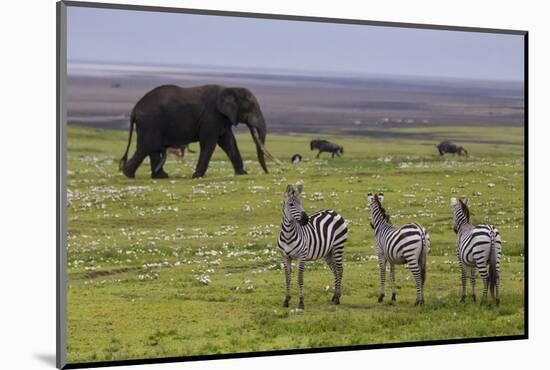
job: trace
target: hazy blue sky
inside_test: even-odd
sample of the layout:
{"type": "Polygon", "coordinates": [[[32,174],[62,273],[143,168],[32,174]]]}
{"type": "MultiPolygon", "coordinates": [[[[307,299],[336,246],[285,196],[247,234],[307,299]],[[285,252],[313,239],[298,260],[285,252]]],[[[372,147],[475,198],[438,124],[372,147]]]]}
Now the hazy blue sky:
{"type": "Polygon", "coordinates": [[[68,61],[94,61],[139,64],[185,64],[238,67],[251,67],[316,71],[350,72],[364,74],[388,74],[523,81],[523,36],[450,31],[428,30],[273,20],[116,10],[68,7],[68,61]]]}

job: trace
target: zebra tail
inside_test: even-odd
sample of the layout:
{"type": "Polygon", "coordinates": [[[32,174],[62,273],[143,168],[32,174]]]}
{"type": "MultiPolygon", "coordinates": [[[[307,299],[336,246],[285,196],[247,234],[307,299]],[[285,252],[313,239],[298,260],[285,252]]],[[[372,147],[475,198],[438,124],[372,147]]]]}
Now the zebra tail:
{"type": "Polygon", "coordinates": [[[496,269],[497,263],[497,256],[494,250],[495,248],[495,233],[492,227],[490,233],[491,241],[489,255],[489,286],[492,298],[494,298],[495,287],[496,285],[497,273],[496,269]]]}

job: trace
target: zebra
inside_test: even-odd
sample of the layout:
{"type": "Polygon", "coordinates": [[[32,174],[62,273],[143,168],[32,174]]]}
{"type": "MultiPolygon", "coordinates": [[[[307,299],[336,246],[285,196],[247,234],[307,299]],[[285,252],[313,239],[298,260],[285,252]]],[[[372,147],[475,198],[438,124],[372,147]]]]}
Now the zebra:
{"type": "Polygon", "coordinates": [[[408,223],[399,227],[394,227],[390,222],[389,217],[382,205],[384,197],[383,193],[376,194],[368,193],[368,199],[371,215],[371,227],[375,230],[376,244],[376,250],[378,258],[380,273],[381,291],[377,302],[382,302],[385,295],[386,262],[390,262],[390,278],[392,289],[392,301],[396,301],[395,276],[395,264],[407,264],[415,280],[416,286],[416,300],[415,305],[424,304],[424,285],[426,278],[426,262],[430,241],[429,236],[424,227],[417,223],[408,223]]]}
{"type": "Polygon", "coordinates": [[[344,152],[343,147],[337,144],[330,142],[326,140],[316,139],[317,140],[312,140],[310,143],[310,148],[311,150],[318,149],[319,151],[316,157],[317,158],[319,158],[321,153],[324,152],[328,152],[332,153],[332,157],[333,159],[336,154],[338,157],[344,152]]]}
{"type": "Polygon", "coordinates": [[[290,299],[291,269],[291,260],[296,259],[298,268],[299,309],[304,309],[303,294],[303,276],[306,261],[316,260],[323,256],[334,275],[335,282],[332,303],[336,305],[340,303],[341,289],[341,284],[343,273],[343,253],[348,234],[348,224],[339,214],[332,210],[321,210],[308,216],[301,205],[300,196],[303,189],[303,185],[297,185],[296,190],[289,184],[284,195],[281,230],[278,240],[278,246],[284,261],[286,284],[286,296],[282,307],[288,307],[290,299]]]}
{"type": "Polygon", "coordinates": [[[470,213],[467,204],[467,199],[459,200],[453,197],[451,200],[451,204],[453,211],[454,230],[457,235],[457,245],[456,243],[457,256],[461,269],[461,277],[462,289],[461,302],[465,302],[466,296],[466,270],[470,267],[470,278],[472,289],[472,300],[476,302],[475,283],[476,276],[475,270],[477,266],[484,285],[482,299],[482,304],[486,303],[488,287],[490,289],[491,295],[498,306],[500,302],[499,288],[500,276],[500,260],[502,252],[502,241],[498,230],[495,226],[487,224],[482,224],[474,226],[470,224],[470,213]]]}

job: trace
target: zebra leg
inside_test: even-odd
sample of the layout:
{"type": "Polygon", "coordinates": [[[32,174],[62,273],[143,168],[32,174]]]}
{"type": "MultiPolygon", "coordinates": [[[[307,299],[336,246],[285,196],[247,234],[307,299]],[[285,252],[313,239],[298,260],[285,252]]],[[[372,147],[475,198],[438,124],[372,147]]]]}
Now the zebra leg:
{"type": "Polygon", "coordinates": [[[395,278],[395,264],[390,262],[390,277],[392,292],[392,296],[391,300],[394,301],[396,300],[395,278]]]}
{"type": "Polygon", "coordinates": [[[386,270],[386,259],[383,257],[379,256],[379,263],[380,275],[381,289],[380,294],[378,299],[378,303],[380,303],[383,301],[385,294],[385,290],[386,270]]]}
{"type": "Polygon", "coordinates": [[[299,295],[299,303],[298,308],[300,309],[304,309],[303,296],[303,277],[305,265],[305,262],[302,260],[298,260],[298,275],[299,295]]]}
{"type": "Polygon", "coordinates": [[[282,305],[284,307],[288,307],[289,305],[290,298],[291,278],[291,259],[289,258],[285,258],[284,263],[285,272],[286,288],[286,296],[284,301],[282,305]]]}
{"type": "Polygon", "coordinates": [[[325,259],[334,276],[334,282],[335,280],[334,286],[335,292],[332,298],[332,303],[338,304],[339,304],[339,298],[337,289],[338,283],[338,277],[335,260],[332,254],[328,254],[330,255],[325,256],[325,259]],[[338,303],[335,303],[335,301],[338,301],[338,303]]]}
{"type": "Polygon", "coordinates": [[[482,305],[486,303],[489,283],[489,275],[487,270],[487,266],[483,254],[480,254],[478,258],[477,260],[476,258],[476,264],[480,275],[483,280],[483,290],[481,303],[482,305]]]}
{"type": "Polygon", "coordinates": [[[497,263],[496,275],[495,294],[495,304],[498,306],[500,303],[499,284],[500,282],[500,275],[498,265],[497,263]]]}
{"type": "Polygon", "coordinates": [[[466,283],[467,279],[466,276],[466,272],[464,264],[461,262],[460,261],[461,273],[462,292],[461,298],[460,302],[464,303],[466,298],[466,283]]]}
{"type": "Polygon", "coordinates": [[[424,304],[424,300],[422,286],[422,279],[420,266],[418,264],[417,260],[412,257],[406,261],[410,269],[415,280],[416,288],[416,300],[415,305],[420,305],[424,304]]]}
{"type": "Polygon", "coordinates": [[[484,277],[486,278],[483,278],[483,285],[484,283],[482,297],[481,303],[482,305],[486,303],[487,299],[487,294],[489,282],[488,281],[488,277],[484,277]]]}
{"type": "Polygon", "coordinates": [[[316,157],[316,158],[320,158],[321,151],[319,151],[316,157]]]}
{"type": "Polygon", "coordinates": [[[341,283],[343,275],[343,266],[342,259],[340,258],[334,257],[335,269],[335,293],[333,298],[332,303],[336,305],[340,304],[341,290],[341,283]]]}
{"type": "Polygon", "coordinates": [[[341,286],[343,275],[343,252],[344,244],[333,246],[333,253],[332,253],[335,269],[335,294],[333,300],[333,304],[340,304],[341,290],[341,286]]]}
{"type": "Polygon", "coordinates": [[[332,158],[336,157],[335,156],[335,153],[333,151],[332,153],[332,158]]]}
{"type": "Polygon", "coordinates": [[[495,304],[497,307],[500,303],[500,294],[499,290],[500,280],[500,267],[501,249],[497,247],[493,252],[496,253],[496,264],[494,272],[495,276],[495,289],[494,294],[495,304]]]}
{"type": "Polygon", "coordinates": [[[472,296],[473,302],[476,302],[475,282],[476,278],[475,273],[475,267],[472,267],[470,273],[470,279],[472,292],[472,296]]]}
{"type": "Polygon", "coordinates": [[[338,262],[337,260],[336,263],[336,268],[335,266],[336,272],[335,293],[332,303],[336,305],[340,304],[341,290],[341,283],[343,275],[343,265],[342,261],[338,262]]]}

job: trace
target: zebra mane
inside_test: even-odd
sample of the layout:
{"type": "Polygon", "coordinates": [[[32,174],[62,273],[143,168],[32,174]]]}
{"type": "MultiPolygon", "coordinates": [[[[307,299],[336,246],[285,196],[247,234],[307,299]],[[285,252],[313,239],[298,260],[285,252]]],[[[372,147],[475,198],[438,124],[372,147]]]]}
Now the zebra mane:
{"type": "Polygon", "coordinates": [[[461,209],[466,218],[466,220],[469,224],[470,220],[470,214],[468,206],[461,200],[459,200],[459,203],[461,207],[461,209]]]}
{"type": "Polygon", "coordinates": [[[386,221],[386,222],[391,223],[390,221],[390,217],[391,216],[387,215],[386,211],[382,205],[378,197],[378,195],[375,195],[374,200],[377,204],[383,217],[386,221]]]}

